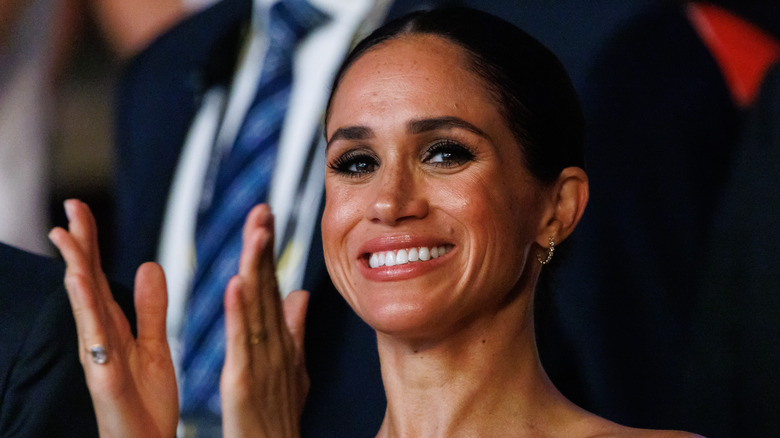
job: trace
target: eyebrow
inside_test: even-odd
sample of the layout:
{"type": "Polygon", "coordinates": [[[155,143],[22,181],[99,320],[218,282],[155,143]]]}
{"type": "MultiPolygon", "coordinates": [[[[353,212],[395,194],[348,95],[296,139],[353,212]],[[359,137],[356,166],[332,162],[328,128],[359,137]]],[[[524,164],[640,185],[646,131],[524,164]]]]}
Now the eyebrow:
{"type": "Polygon", "coordinates": [[[346,127],[337,129],[327,142],[327,147],[329,147],[331,143],[337,140],[362,140],[374,137],[373,131],[370,128],[362,126],[354,126],[352,127],[346,127]]]}
{"type": "MultiPolygon", "coordinates": [[[[436,130],[458,128],[467,130],[487,139],[490,139],[487,134],[472,124],[462,119],[452,116],[446,116],[442,117],[413,120],[407,123],[407,130],[414,135],[436,130]]],[[[374,133],[372,129],[364,126],[351,126],[337,129],[327,142],[327,147],[336,140],[365,140],[373,137],[374,133]]]]}
{"type": "Polygon", "coordinates": [[[489,136],[484,132],[472,124],[460,118],[452,116],[445,116],[443,117],[414,120],[410,121],[407,126],[409,131],[414,134],[418,134],[430,131],[442,129],[461,128],[472,132],[489,140],[489,136]]]}

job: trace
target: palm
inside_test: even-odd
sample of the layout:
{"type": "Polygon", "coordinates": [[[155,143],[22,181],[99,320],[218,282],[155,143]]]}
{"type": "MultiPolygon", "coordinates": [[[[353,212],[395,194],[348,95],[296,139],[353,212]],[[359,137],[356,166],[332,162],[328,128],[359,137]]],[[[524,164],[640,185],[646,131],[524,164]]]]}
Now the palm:
{"type": "Polygon", "coordinates": [[[133,337],[126,317],[114,299],[100,265],[94,220],[85,204],[69,200],[66,206],[69,218],[69,231],[54,229],[51,234],[52,240],[60,250],[67,264],[65,282],[76,322],[79,338],[79,354],[95,409],[101,436],[138,436],[149,437],[174,435],[178,418],[178,401],[174,372],[165,332],[165,317],[167,298],[164,276],[160,267],[151,263],[140,266],[136,280],[135,298],[138,332],[137,338],[133,337]],[[107,353],[107,363],[99,364],[93,362],[89,349],[97,343],[105,346],[107,353]]]}
{"type": "Polygon", "coordinates": [[[243,245],[238,275],[231,280],[225,294],[226,330],[226,358],[221,380],[221,387],[224,437],[295,437],[299,435],[299,423],[304,401],[308,390],[308,382],[303,359],[303,326],[308,294],[302,291],[292,292],[282,304],[276,283],[273,259],[273,219],[267,206],[261,205],[253,209],[246,221],[243,234],[243,245]]]}

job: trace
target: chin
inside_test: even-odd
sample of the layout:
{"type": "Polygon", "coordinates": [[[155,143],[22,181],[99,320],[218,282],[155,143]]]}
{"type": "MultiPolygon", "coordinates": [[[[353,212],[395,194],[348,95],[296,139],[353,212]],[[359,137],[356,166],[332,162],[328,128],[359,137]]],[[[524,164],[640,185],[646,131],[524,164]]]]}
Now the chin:
{"type": "Polygon", "coordinates": [[[418,339],[426,336],[434,331],[434,327],[440,324],[443,316],[441,308],[423,305],[417,300],[400,301],[396,299],[391,302],[377,302],[365,303],[359,308],[355,309],[360,317],[379,334],[400,339],[418,339]]]}
{"type": "Polygon", "coordinates": [[[335,276],[334,281],[346,300],[359,317],[376,331],[389,336],[407,338],[415,338],[439,331],[445,321],[464,311],[469,305],[468,294],[464,294],[459,284],[462,280],[451,275],[435,275],[413,276],[407,279],[388,281],[378,281],[367,279],[359,274],[351,276],[335,276]],[[346,278],[358,279],[353,282],[345,282],[346,278]]]}

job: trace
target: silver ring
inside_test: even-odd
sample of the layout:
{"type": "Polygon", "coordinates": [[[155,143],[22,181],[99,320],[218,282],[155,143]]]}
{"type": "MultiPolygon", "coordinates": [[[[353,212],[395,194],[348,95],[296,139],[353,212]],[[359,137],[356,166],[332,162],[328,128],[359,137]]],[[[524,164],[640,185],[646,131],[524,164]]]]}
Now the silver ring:
{"type": "Polygon", "coordinates": [[[107,352],[105,347],[101,344],[96,344],[91,346],[89,350],[92,358],[93,363],[101,365],[107,363],[107,352]]]}

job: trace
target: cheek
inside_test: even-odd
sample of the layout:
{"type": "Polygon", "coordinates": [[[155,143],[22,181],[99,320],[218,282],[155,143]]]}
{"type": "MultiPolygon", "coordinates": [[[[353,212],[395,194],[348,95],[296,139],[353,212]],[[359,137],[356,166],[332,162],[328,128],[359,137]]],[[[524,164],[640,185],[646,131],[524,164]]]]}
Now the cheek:
{"type": "Polygon", "coordinates": [[[326,190],[326,202],[323,217],[323,232],[325,232],[325,228],[336,230],[340,228],[341,224],[349,221],[349,213],[350,209],[346,207],[351,198],[342,190],[332,188],[330,184],[326,190]]]}
{"type": "Polygon", "coordinates": [[[456,184],[442,184],[438,189],[439,204],[443,210],[448,211],[466,225],[475,234],[481,235],[500,234],[503,239],[509,237],[506,233],[516,234],[522,230],[518,228],[528,214],[528,210],[532,208],[522,194],[514,193],[518,190],[512,183],[500,178],[491,177],[494,172],[489,173],[485,172],[479,173],[475,173],[459,180],[456,184]]]}
{"type": "Polygon", "coordinates": [[[326,183],[326,202],[321,223],[324,255],[328,270],[336,277],[348,267],[349,261],[348,249],[349,233],[360,220],[361,216],[361,210],[357,205],[360,201],[353,191],[345,189],[343,185],[326,183]]]}
{"type": "Polygon", "coordinates": [[[483,172],[462,180],[458,187],[450,188],[449,195],[448,208],[463,224],[469,235],[473,262],[480,266],[483,262],[494,263],[498,260],[505,264],[514,259],[520,267],[524,264],[525,254],[535,236],[536,229],[534,215],[538,205],[533,194],[532,188],[527,182],[506,173],[494,170],[490,172],[483,172]]]}
{"type": "Polygon", "coordinates": [[[348,199],[341,191],[332,189],[329,184],[326,187],[326,201],[321,224],[322,228],[323,246],[326,257],[326,259],[337,252],[339,245],[343,240],[346,225],[349,221],[349,210],[345,208],[345,203],[348,199]]]}

